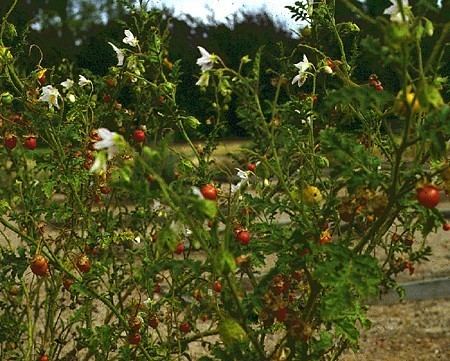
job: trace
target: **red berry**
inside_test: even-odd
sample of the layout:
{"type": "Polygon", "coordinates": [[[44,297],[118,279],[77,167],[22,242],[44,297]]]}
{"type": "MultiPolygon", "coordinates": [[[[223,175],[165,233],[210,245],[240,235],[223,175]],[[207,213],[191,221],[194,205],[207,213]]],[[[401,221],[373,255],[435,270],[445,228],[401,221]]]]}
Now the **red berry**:
{"type": "Polygon", "coordinates": [[[222,286],[221,282],[217,280],[217,281],[214,282],[213,288],[215,292],[220,293],[222,289],[222,286]]]}
{"type": "Polygon", "coordinates": [[[133,137],[136,142],[141,143],[145,141],[145,132],[141,129],[135,129],[133,133],[133,137]]]}
{"type": "Polygon", "coordinates": [[[24,144],[25,147],[30,150],[34,150],[37,146],[37,138],[34,136],[29,136],[27,137],[26,138],[24,144]]]}
{"type": "Polygon", "coordinates": [[[377,83],[375,86],[375,90],[378,92],[380,92],[384,90],[383,85],[382,87],[381,83],[377,83]]]}
{"type": "Polygon", "coordinates": [[[417,193],[416,195],[418,202],[422,205],[427,208],[434,208],[438,204],[440,200],[440,196],[439,189],[433,185],[425,185],[417,189],[417,193]]]}
{"type": "Polygon", "coordinates": [[[275,315],[276,319],[280,322],[284,322],[285,321],[287,317],[288,311],[287,307],[280,307],[280,308],[276,310],[275,315]]]}
{"type": "Polygon", "coordinates": [[[46,82],[47,78],[46,80],[46,72],[45,70],[40,72],[38,77],[37,79],[40,85],[43,86],[46,82]]]}
{"type": "Polygon", "coordinates": [[[138,317],[132,317],[128,320],[128,324],[130,328],[130,329],[136,332],[141,328],[142,324],[141,319],[138,317]]]}
{"type": "Polygon", "coordinates": [[[104,185],[100,187],[100,192],[105,195],[109,194],[112,191],[110,187],[104,185]]]}
{"type": "Polygon", "coordinates": [[[302,257],[307,255],[310,254],[310,249],[306,247],[305,248],[301,250],[300,255],[302,257]]]}
{"type": "Polygon", "coordinates": [[[70,291],[70,289],[74,282],[74,280],[70,278],[64,278],[63,280],[63,284],[64,288],[68,291],[70,291]]]}
{"type": "Polygon", "coordinates": [[[150,317],[148,322],[150,327],[153,327],[151,328],[156,329],[158,327],[159,321],[157,317],[155,316],[151,316],[153,317],[150,317]]]}
{"type": "Polygon", "coordinates": [[[197,289],[196,288],[193,292],[193,297],[198,301],[200,301],[202,298],[202,294],[201,290],[197,289]]]}
{"type": "Polygon", "coordinates": [[[217,189],[211,184],[206,184],[201,187],[200,190],[204,198],[210,200],[216,200],[217,198],[217,189]]]}
{"type": "Polygon", "coordinates": [[[236,239],[239,241],[241,245],[248,245],[250,241],[250,235],[249,231],[245,230],[238,230],[236,234],[236,239]]]}
{"type": "Polygon", "coordinates": [[[49,361],[49,357],[45,354],[43,354],[39,356],[38,361],[49,361]]]}
{"type": "Polygon", "coordinates": [[[190,324],[188,322],[184,322],[180,324],[179,328],[181,332],[186,334],[186,333],[190,332],[191,328],[190,324]]]}
{"type": "Polygon", "coordinates": [[[248,163],[247,166],[247,170],[253,172],[255,172],[256,168],[256,164],[254,163],[248,163]]]}
{"type": "Polygon", "coordinates": [[[161,293],[161,287],[159,283],[155,283],[153,291],[155,293],[159,293],[157,294],[161,293]]]}
{"type": "Polygon", "coordinates": [[[444,231],[450,231],[450,224],[448,223],[444,223],[442,227],[444,231]]]}
{"type": "Polygon", "coordinates": [[[336,67],[336,65],[333,60],[329,59],[327,59],[326,62],[329,67],[334,71],[335,71],[336,67]]]}
{"type": "Polygon", "coordinates": [[[107,94],[106,93],[103,97],[103,101],[104,103],[108,103],[110,102],[112,98],[111,99],[111,95],[107,94]]]}
{"type": "Polygon", "coordinates": [[[86,273],[90,270],[91,266],[91,263],[89,259],[86,255],[83,254],[78,257],[76,264],[76,266],[80,272],[85,273],[86,273]]]}
{"type": "Polygon", "coordinates": [[[30,266],[31,269],[34,274],[38,276],[47,276],[49,272],[48,262],[44,256],[40,255],[36,255],[32,260],[30,266]]]}
{"type": "Polygon", "coordinates": [[[185,248],[184,243],[180,243],[176,246],[175,253],[179,255],[183,253],[185,248]]]}
{"type": "Polygon", "coordinates": [[[109,88],[110,86],[111,88],[116,86],[117,84],[117,79],[113,78],[107,78],[106,80],[105,78],[105,82],[109,88]]]}
{"type": "Polygon", "coordinates": [[[11,150],[15,148],[17,144],[17,139],[15,135],[7,135],[4,140],[4,144],[6,148],[11,150]]]}
{"type": "Polygon", "coordinates": [[[128,342],[132,345],[138,345],[141,341],[141,335],[138,333],[133,333],[128,335],[128,342]]]}

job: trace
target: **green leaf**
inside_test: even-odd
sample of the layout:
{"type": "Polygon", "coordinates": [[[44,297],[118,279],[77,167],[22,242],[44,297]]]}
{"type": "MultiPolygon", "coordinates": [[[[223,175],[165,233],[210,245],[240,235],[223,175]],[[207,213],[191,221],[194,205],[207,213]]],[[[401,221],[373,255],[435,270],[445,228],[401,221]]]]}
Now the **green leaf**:
{"type": "Polygon", "coordinates": [[[0,200],[0,216],[1,216],[7,213],[11,208],[9,204],[6,200],[0,200]]]}
{"type": "Polygon", "coordinates": [[[216,202],[209,200],[199,200],[195,203],[198,208],[199,211],[207,217],[210,218],[214,218],[217,214],[217,206],[216,202]]]}
{"type": "Polygon", "coordinates": [[[43,185],[43,191],[45,195],[47,198],[48,199],[52,196],[54,187],[56,183],[55,181],[50,181],[52,180],[45,182],[43,185]]]}
{"type": "Polygon", "coordinates": [[[230,252],[226,250],[223,250],[217,254],[215,260],[215,271],[219,274],[228,274],[229,272],[233,272],[236,268],[236,266],[235,261],[233,256],[230,252]]]}
{"type": "Polygon", "coordinates": [[[226,346],[230,346],[236,343],[243,342],[247,341],[247,337],[246,333],[240,324],[235,320],[231,318],[223,318],[219,323],[218,329],[219,331],[220,337],[223,342],[226,346]]]}

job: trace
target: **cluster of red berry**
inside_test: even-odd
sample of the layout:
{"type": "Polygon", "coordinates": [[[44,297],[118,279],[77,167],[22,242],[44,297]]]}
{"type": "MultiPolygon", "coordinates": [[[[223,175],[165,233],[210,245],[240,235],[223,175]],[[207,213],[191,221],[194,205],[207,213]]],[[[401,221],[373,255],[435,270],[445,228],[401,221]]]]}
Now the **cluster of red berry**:
{"type": "Polygon", "coordinates": [[[369,76],[369,85],[373,87],[376,91],[380,92],[384,89],[381,82],[379,80],[377,75],[375,74],[373,74],[369,76]]]}
{"type": "MultiPolygon", "coordinates": [[[[17,144],[17,137],[13,134],[7,134],[4,138],[4,145],[7,149],[11,150],[15,148],[17,144]]],[[[24,141],[23,144],[24,147],[30,150],[34,150],[37,146],[37,137],[33,135],[30,135],[26,136],[24,141]]]]}

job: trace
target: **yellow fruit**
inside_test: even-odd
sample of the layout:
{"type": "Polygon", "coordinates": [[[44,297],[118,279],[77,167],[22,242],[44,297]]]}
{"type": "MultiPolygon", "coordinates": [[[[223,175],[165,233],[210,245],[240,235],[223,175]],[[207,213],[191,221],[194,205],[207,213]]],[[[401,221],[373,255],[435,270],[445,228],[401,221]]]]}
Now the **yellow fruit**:
{"type": "Polygon", "coordinates": [[[407,90],[406,97],[406,103],[403,95],[403,91],[400,91],[397,96],[394,104],[394,108],[399,114],[403,115],[407,115],[408,114],[410,107],[412,112],[412,113],[416,113],[420,111],[421,110],[421,106],[417,96],[415,92],[410,89],[412,88],[408,88],[407,90]]]}
{"type": "Polygon", "coordinates": [[[312,204],[316,204],[322,201],[322,196],[320,191],[317,187],[309,185],[303,189],[302,196],[302,200],[306,203],[312,205],[312,204]]]}

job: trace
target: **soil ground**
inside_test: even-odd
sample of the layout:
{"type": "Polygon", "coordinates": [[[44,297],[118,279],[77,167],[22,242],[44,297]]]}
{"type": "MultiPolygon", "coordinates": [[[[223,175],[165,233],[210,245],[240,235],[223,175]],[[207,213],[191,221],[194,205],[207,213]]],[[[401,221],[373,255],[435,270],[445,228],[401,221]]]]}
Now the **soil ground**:
{"type": "Polygon", "coordinates": [[[345,354],[341,361],[421,361],[450,360],[450,297],[449,299],[420,301],[391,305],[379,305],[371,307],[368,315],[373,323],[371,329],[362,333],[360,350],[356,352],[350,351],[345,354]]]}

